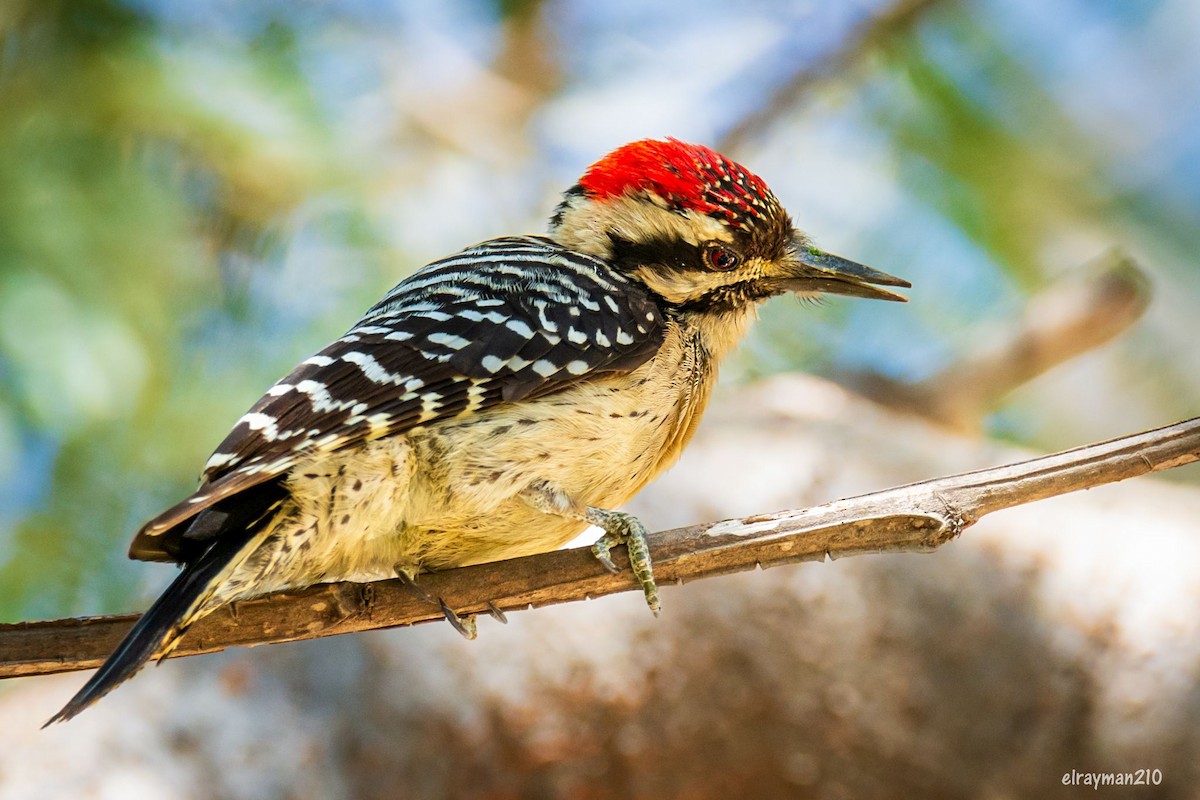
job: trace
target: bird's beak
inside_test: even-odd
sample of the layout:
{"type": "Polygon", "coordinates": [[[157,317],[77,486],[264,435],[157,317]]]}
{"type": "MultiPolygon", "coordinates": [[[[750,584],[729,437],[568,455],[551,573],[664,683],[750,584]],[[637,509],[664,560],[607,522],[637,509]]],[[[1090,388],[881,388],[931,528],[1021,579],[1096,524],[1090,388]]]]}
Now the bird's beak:
{"type": "Polygon", "coordinates": [[[786,273],[780,279],[781,288],[795,292],[836,294],[892,301],[906,302],[908,298],[879,287],[888,286],[911,288],[911,284],[907,281],[822,251],[798,241],[792,248],[792,257],[786,273]]]}

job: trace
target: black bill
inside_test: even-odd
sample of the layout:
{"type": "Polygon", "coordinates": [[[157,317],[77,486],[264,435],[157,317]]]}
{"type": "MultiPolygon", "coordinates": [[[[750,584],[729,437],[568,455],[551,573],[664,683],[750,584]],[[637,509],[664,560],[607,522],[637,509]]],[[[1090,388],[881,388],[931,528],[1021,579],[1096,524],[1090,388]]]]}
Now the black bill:
{"type": "Polygon", "coordinates": [[[831,254],[822,252],[810,246],[797,246],[794,251],[795,261],[793,271],[782,280],[783,287],[790,291],[834,294],[902,302],[907,302],[907,297],[879,287],[885,286],[911,288],[911,284],[905,280],[831,254]]]}

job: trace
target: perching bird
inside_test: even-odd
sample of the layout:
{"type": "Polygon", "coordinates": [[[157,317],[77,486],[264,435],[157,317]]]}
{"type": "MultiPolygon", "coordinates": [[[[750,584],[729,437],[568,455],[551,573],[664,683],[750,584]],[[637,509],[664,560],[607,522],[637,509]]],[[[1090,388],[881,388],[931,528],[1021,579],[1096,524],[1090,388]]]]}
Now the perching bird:
{"type": "Polygon", "coordinates": [[[776,295],[829,293],[887,300],[906,299],[879,286],[909,287],[908,282],[819,251],[800,233],[762,179],[709,148],[669,139],[628,143],[597,162],[569,189],[551,219],[549,235],[492,239],[429,265],[402,281],[344,335],[283,377],[242,417],[206,464],[198,491],[144,525],[130,547],[131,558],[179,562],[182,572],[81,690],[50,722],[69,719],[137,672],[147,660],[168,654],[194,621],[235,600],[329,581],[413,580],[420,572],[533,554],[559,547],[593,524],[606,531],[593,549],[611,570],[610,548],[624,543],[652,611],[659,606],[643,525],[617,508],[676,460],[695,430],[715,382],[718,362],[740,339],[760,302],[776,295]]]}

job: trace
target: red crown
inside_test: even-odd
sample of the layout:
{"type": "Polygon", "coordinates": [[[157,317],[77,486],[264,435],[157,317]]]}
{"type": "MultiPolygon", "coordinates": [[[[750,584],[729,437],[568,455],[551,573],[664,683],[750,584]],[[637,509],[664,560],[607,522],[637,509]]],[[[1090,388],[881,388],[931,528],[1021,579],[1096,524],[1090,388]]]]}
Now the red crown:
{"type": "Polygon", "coordinates": [[[579,182],[592,199],[603,200],[641,191],[653,192],[674,208],[691,210],[721,219],[737,227],[751,223],[755,218],[769,214],[779,205],[762,179],[710,148],[669,138],[665,140],[639,140],[618,148],[590,167],[579,182]]]}

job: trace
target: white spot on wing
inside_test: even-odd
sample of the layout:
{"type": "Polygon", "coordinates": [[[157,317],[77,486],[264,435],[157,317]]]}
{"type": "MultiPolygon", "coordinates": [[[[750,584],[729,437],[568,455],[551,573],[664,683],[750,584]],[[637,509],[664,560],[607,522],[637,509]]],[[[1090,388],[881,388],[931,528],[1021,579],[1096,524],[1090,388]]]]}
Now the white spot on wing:
{"type": "Polygon", "coordinates": [[[506,327],[526,339],[533,337],[533,330],[524,322],[518,319],[511,319],[506,322],[506,327]]]}
{"type": "Polygon", "coordinates": [[[337,434],[330,434],[312,443],[317,447],[328,450],[335,449],[338,444],[342,441],[342,437],[337,434]]]}
{"type": "Polygon", "coordinates": [[[430,342],[436,344],[440,344],[455,350],[460,350],[470,344],[470,341],[460,336],[441,332],[430,333],[426,338],[430,342]]]}
{"type": "Polygon", "coordinates": [[[547,307],[544,301],[538,300],[534,303],[537,310],[539,320],[543,329],[552,333],[556,333],[558,329],[557,325],[547,316],[547,307]]]}
{"type": "Polygon", "coordinates": [[[474,412],[482,406],[486,389],[479,383],[474,383],[468,388],[467,395],[468,402],[466,408],[458,416],[463,416],[474,412]]]}
{"type": "Polygon", "coordinates": [[[423,422],[428,421],[436,416],[437,409],[441,407],[442,403],[442,395],[436,392],[429,392],[421,396],[422,409],[419,422],[423,422]]]}
{"type": "Polygon", "coordinates": [[[305,380],[296,385],[296,390],[309,395],[314,412],[335,412],[352,408],[357,404],[357,400],[337,401],[333,400],[324,383],[311,380],[305,380]]]}
{"type": "Polygon", "coordinates": [[[266,414],[255,412],[251,412],[246,414],[239,420],[239,424],[244,423],[248,426],[250,430],[259,431],[261,435],[269,441],[274,441],[277,437],[278,432],[276,419],[272,416],[266,414]]]}
{"type": "Polygon", "coordinates": [[[473,321],[487,321],[496,324],[502,324],[506,321],[506,317],[496,312],[481,312],[474,309],[463,309],[458,312],[460,317],[473,321]]]}
{"type": "Polygon", "coordinates": [[[221,467],[233,462],[237,459],[237,454],[233,453],[227,453],[215,452],[207,461],[204,468],[205,472],[221,467]]]}
{"type": "Polygon", "coordinates": [[[366,378],[377,384],[388,384],[399,385],[410,379],[412,376],[389,372],[377,362],[375,358],[369,354],[358,351],[352,351],[342,355],[341,360],[358,366],[366,378]]]}
{"type": "Polygon", "coordinates": [[[421,311],[412,312],[413,316],[417,316],[438,321],[446,321],[452,318],[452,315],[439,310],[423,310],[421,311]]]}
{"type": "MultiPolygon", "coordinates": [[[[368,407],[368,403],[358,402],[350,410],[350,416],[342,423],[345,425],[355,425],[364,420],[363,413],[368,407]]],[[[294,433],[300,433],[298,431],[294,433]]]]}

